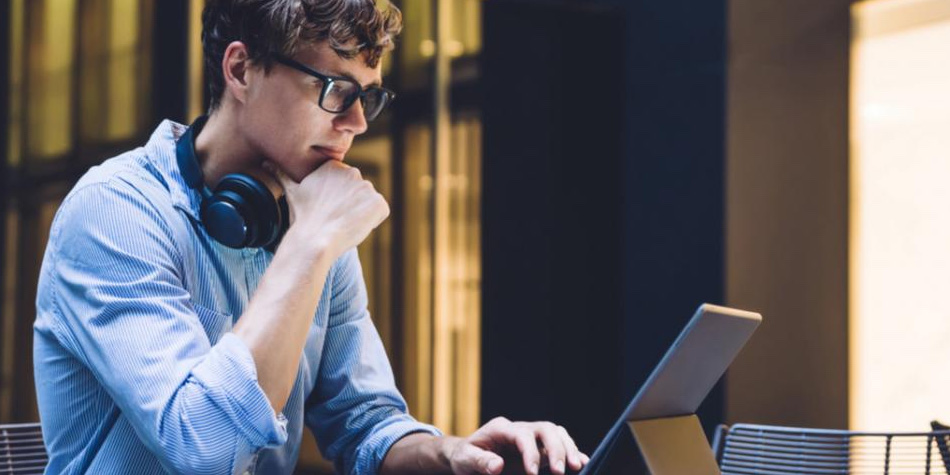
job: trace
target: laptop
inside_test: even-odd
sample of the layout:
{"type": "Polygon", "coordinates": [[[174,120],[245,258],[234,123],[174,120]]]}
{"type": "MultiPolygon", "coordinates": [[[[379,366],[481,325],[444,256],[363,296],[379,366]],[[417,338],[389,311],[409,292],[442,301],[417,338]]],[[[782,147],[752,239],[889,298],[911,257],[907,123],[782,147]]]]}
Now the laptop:
{"type": "Polygon", "coordinates": [[[719,474],[719,468],[695,412],[761,322],[761,314],[704,303],[698,309],[595,451],[589,462],[580,473],[584,475],[599,474],[611,449],[623,429],[631,431],[652,475],[719,474]]]}

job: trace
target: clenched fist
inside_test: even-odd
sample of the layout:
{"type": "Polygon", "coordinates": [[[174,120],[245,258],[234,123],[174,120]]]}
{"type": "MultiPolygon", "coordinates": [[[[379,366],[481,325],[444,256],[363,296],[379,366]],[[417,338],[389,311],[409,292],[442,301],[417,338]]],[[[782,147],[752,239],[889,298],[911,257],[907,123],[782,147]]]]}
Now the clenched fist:
{"type": "Polygon", "coordinates": [[[369,233],[385,220],[390,212],[388,204],[369,181],[363,179],[359,170],[336,160],[330,160],[302,179],[300,183],[296,183],[270,162],[264,162],[264,168],[275,176],[284,190],[289,207],[291,227],[289,232],[293,232],[328,251],[332,256],[337,257],[361,243],[369,233]]]}

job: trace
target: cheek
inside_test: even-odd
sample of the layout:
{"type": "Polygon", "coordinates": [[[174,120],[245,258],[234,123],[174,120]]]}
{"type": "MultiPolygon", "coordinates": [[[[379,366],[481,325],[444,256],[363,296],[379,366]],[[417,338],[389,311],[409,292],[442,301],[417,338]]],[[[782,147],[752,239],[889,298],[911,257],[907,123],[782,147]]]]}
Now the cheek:
{"type": "Polygon", "coordinates": [[[300,84],[288,81],[278,77],[271,77],[259,83],[260,87],[249,98],[247,106],[247,113],[256,115],[258,120],[271,122],[279,126],[284,126],[288,123],[297,120],[309,108],[308,99],[300,84]]]}
{"type": "Polygon", "coordinates": [[[318,108],[310,113],[309,129],[314,140],[316,140],[315,145],[324,145],[337,144],[340,140],[334,140],[334,130],[333,123],[335,115],[318,108]]]}
{"type": "Polygon", "coordinates": [[[268,94],[259,96],[256,101],[248,103],[246,111],[246,124],[251,128],[265,150],[271,152],[280,152],[284,154],[291,152],[299,154],[299,150],[292,150],[300,147],[301,143],[307,140],[306,131],[311,120],[309,112],[310,106],[303,100],[292,97],[290,92],[273,90],[268,94]]]}
{"type": "Polygon", "coordinates": [[[249,129],[248,134],[254,137],[254,144],[261,154],[278,164],[291,178],[298,182],[318,167],[325,159],[310,148],[315,145],[340,145],[340,140],[333,128],[333,122],[335,115],[322,110],[312,98],[305,97],[302,92],[288,86],[283,90],[277,86],[269,89],[248,102],[246,123],[249,129]]]}
{"type": "Polygon", "coordinates": [[[298,183],[320,165],[321,158],[311,147],[320,142],[313,130],[309,130],[305,121],[297,121],[286,125],[267,137],[262,137],[267,151],[266,155],[279,165],[284,172],[298,183]]]}

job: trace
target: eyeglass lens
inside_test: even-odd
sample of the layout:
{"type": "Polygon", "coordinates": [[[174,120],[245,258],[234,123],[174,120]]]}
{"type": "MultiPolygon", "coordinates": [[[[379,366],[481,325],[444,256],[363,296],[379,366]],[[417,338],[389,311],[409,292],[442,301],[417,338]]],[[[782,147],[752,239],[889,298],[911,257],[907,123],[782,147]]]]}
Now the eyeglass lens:
{"type": "MultiPolygon", "coordinates": [[[[321,106],[331,112],[337,113],[345,111],[359,97],[360,89],[357,84],[349,81],[331,79],[327,84],[321,106]]],[[[386,91],[379,88],[371,87],[364,92],[362,104],[367,121],[375,119],[383,109],[388,101],[388,95],[386,91]]]]}

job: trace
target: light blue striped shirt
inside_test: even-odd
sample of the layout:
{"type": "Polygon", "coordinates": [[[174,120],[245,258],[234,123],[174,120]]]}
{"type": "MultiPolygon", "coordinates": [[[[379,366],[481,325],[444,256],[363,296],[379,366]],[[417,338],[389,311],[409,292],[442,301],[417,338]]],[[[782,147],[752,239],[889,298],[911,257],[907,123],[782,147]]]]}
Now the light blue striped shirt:
{"type": "Polygon", "coordinates": [[[174,144],[185,126],[165,120],[145,146],[115,157],[88,171],[65,198],[53,222],[39,280],[34,340],[35,381],[45,441],[50,454],[49,473],[250,473],[291,474],[297,461],[304,424],[314,432],[323,453],[344,473],[375,474],[390,445],[406,434],[419,431],[440,434],[434,427],[414,421],[398,391],[381,340],[368,313],[366,291],[356,250],[343,255],[329,272],[300,362],[296,382],[282,414],[275,414],[258,383],[255,365],[249,350],[230,330],[243,313],[273,255],[261,249],[231,250],[210,238],[198,220],[200,195],[185,184],[177,167],[174,144]]]}

